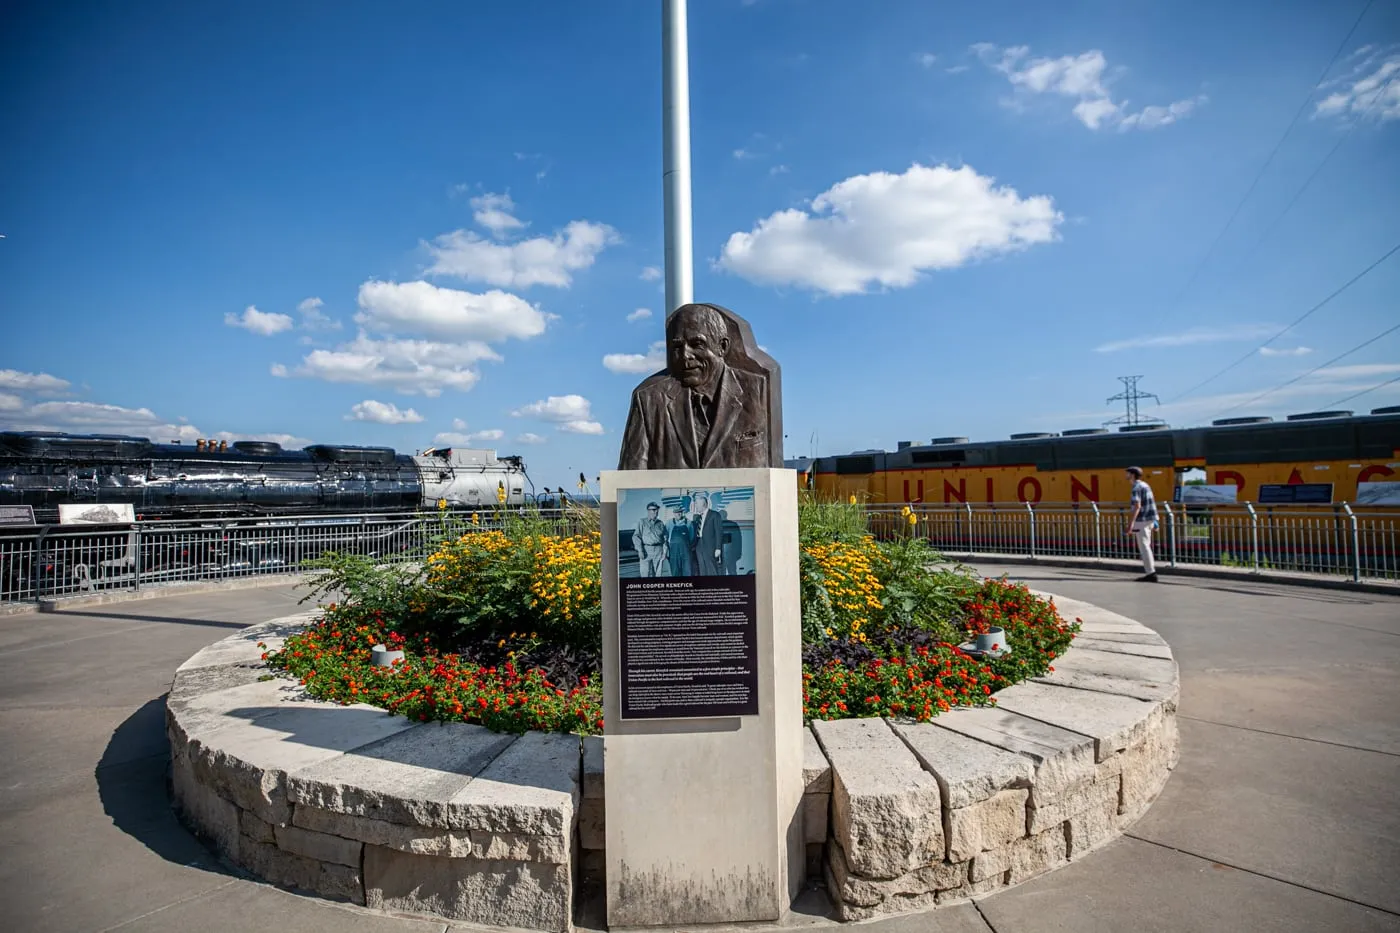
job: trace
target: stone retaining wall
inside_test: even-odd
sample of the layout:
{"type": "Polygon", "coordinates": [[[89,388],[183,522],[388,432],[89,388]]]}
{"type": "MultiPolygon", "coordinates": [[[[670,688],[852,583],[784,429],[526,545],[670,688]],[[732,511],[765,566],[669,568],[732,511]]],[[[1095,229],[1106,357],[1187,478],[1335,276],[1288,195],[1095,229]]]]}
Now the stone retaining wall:
{"type": "MultiPolygon", "coordinates": [[[[179,668],[167,703],[174,799],[182,818],[230,861],[271,882],[366,906],[561,933],[572,929],[573,903],[580,881],[601,880],[605,865],[603,740],[534,732],[518,738],[459,723],[416,724],[373,707],[316,702],[293,681],[268,675],[257,641],[273,647],[315,614],[306,613],[252,627],[201,651],[179,668]]],[[[803,816],[809,877],[823,878],[842,920],[929,908],[1010,886],[1071,861],[1117,836],[1147,809],[1177,762],[1177,667],[1165,642],[1141,624],[1083,603],[1056,598],[1062,615],[1083,618],[1083,631],[1052,674],[999,691],[997,708],[957,709],[925,724],[874,719],[815,722],[805,733],[803,816]]]]}

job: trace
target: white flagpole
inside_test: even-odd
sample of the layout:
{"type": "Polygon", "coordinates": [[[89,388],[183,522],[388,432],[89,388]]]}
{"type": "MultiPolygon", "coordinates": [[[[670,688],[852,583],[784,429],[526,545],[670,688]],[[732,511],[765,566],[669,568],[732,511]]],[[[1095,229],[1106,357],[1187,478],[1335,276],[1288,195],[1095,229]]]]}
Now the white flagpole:
{"type": "Polygon", "coordinates": [[[687,0],[663,0],[663,152],[665,283],[666,314],[693,301],[692,234],[688,69],[687,0]]]}

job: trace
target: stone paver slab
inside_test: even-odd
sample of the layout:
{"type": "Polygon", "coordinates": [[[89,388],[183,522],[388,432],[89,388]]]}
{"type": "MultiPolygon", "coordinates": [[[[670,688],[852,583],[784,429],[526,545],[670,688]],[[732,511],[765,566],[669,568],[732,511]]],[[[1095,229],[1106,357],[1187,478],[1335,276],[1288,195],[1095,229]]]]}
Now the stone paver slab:
{"type": "Polygon", "coordinates": [[[938,780],[945,804],[948,808],[962,808],[987,798],[1006,788],[1029,786],[1034,777],[1035,762],[1026,756],[929,723],[896,722],[891,725],[913,751],[924,768],[938,780]]]}
{"type": "Polygon", "coordinates": [[[1178,695],[1177,685],[1130,679],[1064,668],[1060,666],[1055,671],[1040,677],[1032,678],[1026,681],[1119,695],[1145,701],[1164,701],[1170,705],[1176,702],[1178,695]]]}
{"type": "Polygon", "coordinates": [[[1148,644],[1101,639],[1092,634],[1083,634],[1074,640],[1075,649],[1090,649],[1098,651],[1111,652],[1161,659],[1173,659],[1172,650],[1164,644],[1148,644]]]}
{"type": "Polygon", "coordinates": [[[1034,786],[1039,794],[1051,796],[1079,782],[1091,779],[1094,773],[1095,743],[1091,737],[1051,725],[1005,710],[993,708],[956,709],[936,717],[934,725],[1030,758],[1035,762],[1034,786]]]}
{"type": "Polygon", "coordinates": [[[1142,657],[1116,652],[1102,651],[1089,648],[1073,647],[1053,663],[1056,670],[1076,671],[1133,680],[1170,685],[1179,684],[1179,675],[1176,663],[1172,660],[1142,657]]]}
{"type": "Polygon", "coordinates": [[[322,810],[393,822],[446,828],[448,802],[517,739],[514,735],[493,732],[478,725],[462,723],[426,723],[411,728],[287,776],[288,799],[322,810]]]}
{"type": "Polygon", "coordinates": [[[998,708],[1014,712],[1074,732],[1092,737],[1095,741],[1096,761],[1103,761],[1142,737],[1157,720],[1159,705],[1128,697],[1035,682],[1024,682],[997,692],[998,708]]]}
{"type": "Polygon", "coordinates": [[[811,794],[815,793],[820,794],[829,793],[831,789],[831,774],[829,762],[823,752],[819,743],[809,727],[803,729],[804,752],[803,775],[804,793],[811,794]]]}
{"type": "Polygon", "coordinates": [[[321,610],[314,610],[267,621],[243,630],[203,648],[178,667],[177,673],[199,668],[232,664],[260,662],[263,652],[280,648],[286,637],[302,629],[319,614],[321,610]],[[266,643],[266,648],[258,647],[259,642],[266,643]]]}
{"type": "Polygon", "coordinates": [[[596,735],[584,736],[581,744],[583,748],[582,769],[582,792],[585,799],[605,799],[605,752],[604,737],[596,735]]]}
{"type": "Polygon", "coordinates": [[[516,740],[473,780],[447,801],[447,828],[534,835],[571,836],[580,799],[581,751],[579,737],[562,734],[531,732],[516,740]]]}

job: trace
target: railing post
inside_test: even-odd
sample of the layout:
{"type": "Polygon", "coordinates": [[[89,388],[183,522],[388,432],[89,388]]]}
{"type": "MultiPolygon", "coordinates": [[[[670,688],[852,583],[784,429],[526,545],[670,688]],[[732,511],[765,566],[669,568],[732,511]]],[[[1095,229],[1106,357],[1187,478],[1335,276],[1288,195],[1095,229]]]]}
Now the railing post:
{"type": "Polygon", "coordinates": [[[1175,525],[1175,516],[1171,508],[1170,504],[1163,502],[1162,506],[1168,519],[1167,524],[1168,545],[1169,553],[1169,565],[1174,568],[1176,564],[1177,542],[1177,531],[1175,525]]]}
{"type": "Polygon", "coordinates": [[[1094,516],[1095,556],[1097,561],[1102,561],[1101,515],[1096,502],[1090,501],[1094,516]]]}
{"type": "Polygon", "coordinates": [[[1348,504],[1343,501],[1342,506],[1349,520],[1351,533],[1352,563],[1352,581],[1359,583],[1361,578],[1361,559],[1359,543],[1359,531],[1358,518],[1348,504]]]}
{"type": "Polygon", "coordinates": [[[137,521],[132,538],[134,552],[133,556],[134,590],[139,593],[141,585],[143,538],[141,522],[137,521]]]}
{"type": "Polygon", "coordinates": [[[973,512],[971,503],[964,503],[967,515],[967,531],[968,553],[970,557],[974,552],[973,523],[973,512]]]}
{"type": "Polygon", "coordinates": [[[1030,502],[1025,502],[1029,517],[1029,555],[1033,560],[1036,556],[1036,518],[1034,510],[1030,502]]]}
{"type": "Polygon", "coordinates": [[[1258,573],[1260,569],[1260,562],[1258,540],[1258,516],[1251,502],[1246,502],[1245,504],[1251,519],[1251,541],[1253,572],[1258,573]]]}

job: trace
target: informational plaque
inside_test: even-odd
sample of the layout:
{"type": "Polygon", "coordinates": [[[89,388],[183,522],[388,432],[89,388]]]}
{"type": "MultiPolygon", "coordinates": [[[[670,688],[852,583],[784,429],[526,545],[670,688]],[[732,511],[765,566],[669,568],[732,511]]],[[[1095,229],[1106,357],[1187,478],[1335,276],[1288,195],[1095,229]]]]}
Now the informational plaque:
{"type": "Polygon", "coordinates": [[[621,666],[621,719],[678,719],[759,714],[756,580],[753,557],[754,487],[717,487],[626,488],[618,491],[619,642],[621,666]]]}
{"type": "Polygon", "coordinates": [[[28,505],[2,505],[0,509],[0,525],[35,525],[33,507],[28,505]]]}

